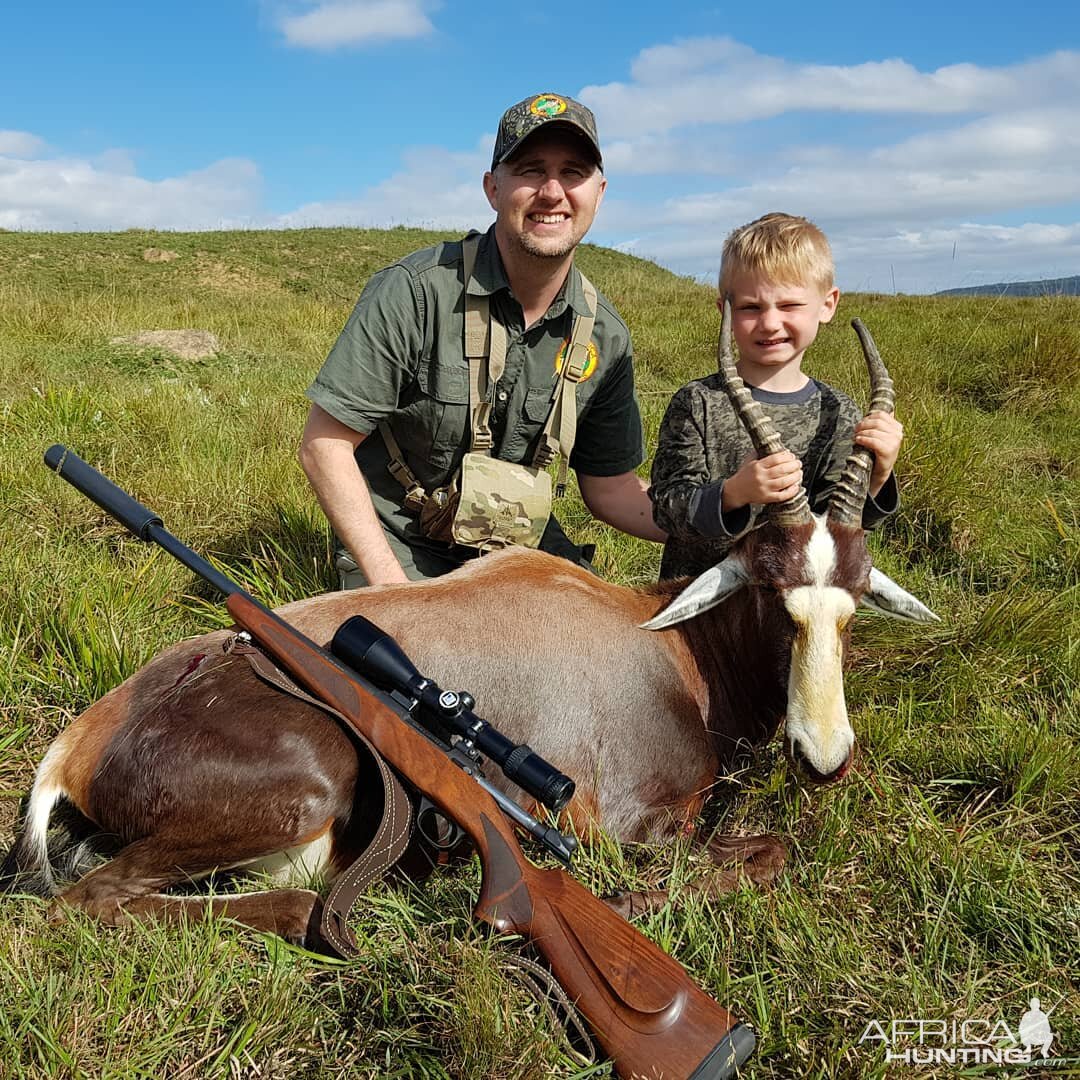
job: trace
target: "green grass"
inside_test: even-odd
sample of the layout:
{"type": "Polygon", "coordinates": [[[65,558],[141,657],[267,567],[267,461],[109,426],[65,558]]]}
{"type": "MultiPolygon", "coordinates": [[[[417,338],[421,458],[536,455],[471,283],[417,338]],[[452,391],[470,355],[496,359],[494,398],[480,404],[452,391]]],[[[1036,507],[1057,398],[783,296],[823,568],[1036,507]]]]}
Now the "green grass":
{"type": "MultiPolygon", "coordinates": [[[[686,891],[706,870],[693,849],[618,848],[602,839],[583,853],[579,874],[596,891],[670,883],[676,902],[639,925],[760,1034],[753,1077],[878,1077],[886,1074],[880,1050],[857,1044],[868,1021],[904,1017],[1018,1019],[1032,995],[1051,1007],[1058,1049],[1080,1056],[1080,649],[1077,488],[1080,441],[1080,300],[850,296],[810,353],[810,371],[865,400],[866,376],[848,320],[858,314],[870,326],[895,379],[906,436],[899,471],[905,506],[872,540],[876,564],[942,614],[943,624],[927,629],[860,617],[846,689],[860,750],[852,776],[836,788],[806,789],[772,745],[744,773],[721,782],[708,819],[724,830],[779,833],[791,846],[791,862],[776,886],[704,901],[686,891]]],[[[405,229],[185,234],[0,234],[0,791],[0,846],[10,840],[18,802],[48,741],[78,712],[172,641],[228,621],[210,591],[164,553],[125,538],[120,527],[41,467],[42,450],[63,441],[162,514],[170,530],[273,605],[332,587],[327,527],[294,459],[311,379],[371,271],[434,237],[405,229]],[[185,326],[216,332],[224,352],[195,363],[109,345],[114,335],[185,326]],[[177,253],[168,263],[142,259],[150,246],[177,253]]],[[[409,892],[375,887],[355,926],[364,952],[350,964],[325,962],[222,922],[105,931],[79,918],[50,924],[39,902],[5,897],[0,913],[0,1077],[580,1077],[598,1075],[569,1055],[533,1003],[507,978],[495,943],[470,922],[478,874],[472,864],[409,892]]],[[[581,264],[631,324],[649,447],[671,392],[715,366],[716,315],[711,290],[629,257],[587,246],[581,264]]],[[[575,494],[560,513],[577,541],[597,541],[602,574],[627,584],[654,579],[660,551],[591,521],[575,494]]]]}

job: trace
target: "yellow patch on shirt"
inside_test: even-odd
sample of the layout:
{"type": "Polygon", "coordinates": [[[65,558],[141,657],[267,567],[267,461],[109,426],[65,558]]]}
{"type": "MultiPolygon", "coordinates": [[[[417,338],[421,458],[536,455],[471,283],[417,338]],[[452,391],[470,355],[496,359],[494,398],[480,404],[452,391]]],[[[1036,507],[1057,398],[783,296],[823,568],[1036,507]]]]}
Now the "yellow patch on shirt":
{"type": "MultiPolygon", "coordinates": [[[[599,359],[598,352],[595,342],[590,340],[588,346],[588,355],[584,365],[581,377],[579,381],[583,382],[590,378],[597,370],[599,359]]],[[[561,374],[565,356],[571,339],[565,338],[555,359],[555,374],[561,374]]]]}

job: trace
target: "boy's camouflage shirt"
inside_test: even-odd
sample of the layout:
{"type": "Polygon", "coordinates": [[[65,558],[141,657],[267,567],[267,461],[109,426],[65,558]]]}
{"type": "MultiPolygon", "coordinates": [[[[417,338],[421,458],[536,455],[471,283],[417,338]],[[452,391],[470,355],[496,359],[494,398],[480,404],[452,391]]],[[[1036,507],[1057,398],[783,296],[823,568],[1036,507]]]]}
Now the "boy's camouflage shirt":
{"type": "MultiPolygon", "coordinates": [[[[684,385],[674,396],[663,419],[653,465],[651,494],[656,523],[669,533],[661,564],[661,577],[696,576],[723,559],[739,537],[757,525],[763,507],[754,504],[725,514],[721,510],[722,485],[755,451],[716,374],[684,385]]],[[[863,414],[849,397],[813,378],[802,390],[787,394],[749,388],[776,426],[785,446],[803,462],[803,480],[813,512],[822,513],[852,447],[854,427],[863,414]]],[[[867,529],[898,508],[898,492],[892,475],[875,499],[867,498],[862,524],[867,529]]]]}

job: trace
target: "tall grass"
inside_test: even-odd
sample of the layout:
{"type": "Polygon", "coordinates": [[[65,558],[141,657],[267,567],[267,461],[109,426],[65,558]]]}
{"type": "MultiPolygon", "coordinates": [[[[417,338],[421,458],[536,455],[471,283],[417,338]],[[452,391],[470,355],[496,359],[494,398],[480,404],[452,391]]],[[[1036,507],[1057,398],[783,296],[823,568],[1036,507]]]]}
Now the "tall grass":
{"type": "MultiPolygon", "coordinates": [[[[904,1017],[1018,1019],[1033,995],[1051,1008],[1058,1048],[1080,1054],[1080,772],[1077,483],[1080,454],[1080,302],[1073,299],[918,298],[851,295],[810,353],[810,371],[865,401],[865,372],[847,319],[858,314],[871,327],[896,382],[906,437],[899,470],[905,506],[871,541],[876,563],[944,616],[941,627],[918,629],[860,616],[846,690],[860,749],[852,776],[837,788],[806,789],[772,745],[744,772],[721,781],[707,818],[721,830],[778,832],[793,855],[778,885],[704,901],[687,890],[706,870],[693,847],[620,849],[601,838],[583,853],[579,873],[597,891],[670,884],[675,902],[640,925],[761,1035],[751,1076],[878,1077],[887,1071],[880,1048],[858,1043],[868,1021],[904,1017]]],[[[307,406],[302,394],[371,271],[434,237],[415,231],[311,230],[279,233],[0,235],[0,745],[0,845],[8,841],[36,759],[66,722],[170,642],[226,621],[214,596],[166,554],[140,545],[40,465],[45,446],[63,441],[161,513],[169,528],[272,605],[331,588],[328,530],[294,458],[307,406]],[[224,352],[200,363],[109,344],[136,329],[212,329],[224,352]],[[171,262],[145,262],[150,246],[176,252],[171,262]]],[[[597,1075],[568,1052],[545,1019],[504,975],[500,947],[470,922],[477,868],[469,865],[410,891],[375,886],[356,922],[364,953],[354,963],[330,963],[219,922],[106,931],[77,918],[50,924],[40,903],[9,897],[0,908],[0,1077],[524,1077],[597,1075]]],[[[581,263],[633,327],[640,391],[650,448],[671,391],[715,367],[715,314],[711,290],[612,251],[584,248],[581,263]]],[[[578,541],[595,540],[603,575],[627,583],[653,579],[660,552],[593,522],[574,494],[559,512],[578,541]]]]}

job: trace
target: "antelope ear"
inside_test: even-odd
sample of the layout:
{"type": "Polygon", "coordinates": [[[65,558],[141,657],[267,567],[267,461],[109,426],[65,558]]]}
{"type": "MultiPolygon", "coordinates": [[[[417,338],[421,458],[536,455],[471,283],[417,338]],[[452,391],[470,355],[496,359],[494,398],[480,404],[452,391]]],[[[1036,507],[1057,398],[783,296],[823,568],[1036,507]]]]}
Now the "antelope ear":
{"type": "Polygon", "coordinates": [[[879,613],[905,621],[921,623],[937,622],[941,621],[939,617],[912,595],[900,587],[886,575],[873,567],[870,573],[870,590],[861,597],[861,604],[879,613]]]}
{"type": "Polygon", "coordinates": [[[640,627],[649,630],[661,630],[693,617],[717,605],[746,584],[750,577],[740,562],[729,557],[697,577],[672,601],[670,605],[640,627]]]}

